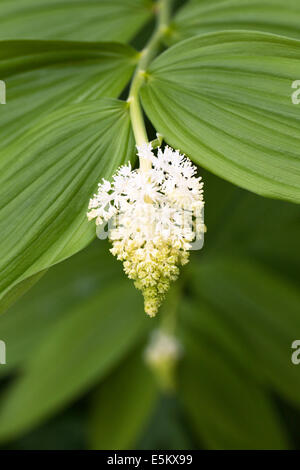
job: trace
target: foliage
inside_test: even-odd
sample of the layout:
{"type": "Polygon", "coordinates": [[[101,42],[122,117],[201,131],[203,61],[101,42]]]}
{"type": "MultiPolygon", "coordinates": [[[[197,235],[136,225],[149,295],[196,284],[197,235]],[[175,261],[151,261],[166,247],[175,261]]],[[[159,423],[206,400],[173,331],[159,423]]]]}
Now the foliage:
{"type": "Polygon", "coordinates": [[[300,77],[300,7],[297,0],[190,0],[179,4],[161,38],[166,50],[152,60],[144,73],[140,91],[141,103],[152,127],[163,136],[166,143],[186,153],[202,170],[205,187],[207,237],[203,251],[194,253],[156,320],[145,319],[140,298],[108,251],[107,243],[95,239],[94,228],[86,221],[87,204],[101,178],[109,178],[119,165],[136,158],[126,90],[141,57],[132,45],[147,41],[158,6],[146,0],[65,0],[51,3],[45,0],[0,0],[0,78],[7,84],[7,104],[0,107],[0,299],[0,339],[7,343],[7,365],[1,367],[0,440],[3,446],[54,446],[51,425],[67,433],[61,422],[76,422],[81,430],[75,444],[66,439],[65,447],[81,445],[91,448],[131,448],[160,447],[229,449],[288,448],[296,446],[290,424],[284,420],[289,406],[295,414],[300,405],[300,378],[297,367],[291,363],[291,345],[300,329],[298,280],[300,227],[299,222],[299,108],[291,103],[291,83],[300,77]],[[172,327],[184,349],[176,374],[176,390],[166,392],[143,358],[152,329],[172,327]],[[35,429],[45,432],[47,443],[39,444],[35,429]]]}

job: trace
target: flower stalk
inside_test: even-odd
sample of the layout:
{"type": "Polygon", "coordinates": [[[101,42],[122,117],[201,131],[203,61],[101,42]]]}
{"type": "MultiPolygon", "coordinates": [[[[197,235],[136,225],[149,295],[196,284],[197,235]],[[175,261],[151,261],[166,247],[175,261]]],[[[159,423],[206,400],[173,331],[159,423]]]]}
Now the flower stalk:
{"type": "MultiPolygon", "coordinates": [[[[110,181],[103,180],[98,186],[98,191],[90,201],[87,215],[90,220],[95,219],[96,225],[101,227],[110,221],[109,238],[112,245],[111,253],[123,263],[124,270],[128,277],[134,281],[134,286],[143,293],[145,311],[150,317],[154,317],[162,303],[170,286],[179,276],[180,267],[187,263],[192,245],[205,231],[202,213],[204,205],[202,177],[197,177],[197,169],[185,155],[167,146],[161,149],[162,136],[158,134],[156,140],[149,142],[145,126],[143,113],[139,96],[140,89],[146,77],[146,69],[158,50],[160,43],[168,28],[172,0],[160,0],[156,5],[158,18],[156,27],[150,40],[142,52],[132,81],[128,99],[130,114],[140,165],[138,170],[132,169],[130,163],[119,168],[110,181]]],[[[164,376],[174,362],[174,355],[168,353],[163,364],[164,376]]],[[[163,335],[159,345],[167,348],[173,344],[173,340],[163,335]]]]}
{"type": "MultiPolygon", "coordinates": [[[[141,51],[140,58],[131,85],[127,102],[129,103],[131,121],[137,147],[141,147],[146,143],[148,143],[148,138],[145,126],[142,108],[141,107],[139,95],[139,91],[146,77],[146,69],[151,61],[155,56],[162,40],[168,29],[171,13],[171,8],[172,0],[161,0],[156,3],[155,7],[157,12],[157,25],[150,39],[143,50],[141,51]]],[[[143,172],[151,169],[151,162],[147,159],[140,157],[140,168],[143,172]]]]}

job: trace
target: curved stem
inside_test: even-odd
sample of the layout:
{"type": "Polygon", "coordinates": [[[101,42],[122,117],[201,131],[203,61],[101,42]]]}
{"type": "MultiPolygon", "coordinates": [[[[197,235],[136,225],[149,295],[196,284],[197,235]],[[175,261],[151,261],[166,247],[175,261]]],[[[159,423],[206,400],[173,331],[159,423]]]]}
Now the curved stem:
{"type": "MultiPolygon", "coordinates": [[[[133,130],[137,146],[141,146],[143,144],[148,142],[148,138],[146,130],[141,106],[139,96],[139,90],[145,78],[147,67],[156,54],[160,43],[168,28],[170,17],[171,6],[172,0],[160,0],[155,5],[158,17],[156,27],[150,39],[145,47],[141,52],[140,58],[133,78],[127,102],[130,104],[130,113],[133,130]]],[[[151,168],[151,164],[147,159],[140,158],[140,167],[142,171],[146,171],[151,168]]]]}

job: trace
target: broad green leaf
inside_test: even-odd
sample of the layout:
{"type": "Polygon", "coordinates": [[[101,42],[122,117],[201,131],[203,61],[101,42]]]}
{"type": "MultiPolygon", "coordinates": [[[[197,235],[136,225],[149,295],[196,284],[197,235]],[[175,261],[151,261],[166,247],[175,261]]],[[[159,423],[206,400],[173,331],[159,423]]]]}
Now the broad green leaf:
{"type": "Polygon", "coordinates": [[[119,282],[113,284],[103,292],[99,293],[80,303],[51,328],[46,339],[34,351],[21,377],[8,389],[6,397],[2,397],[0,411],[0,439],[4,440],[12,438],[37,424],[89,389],[92,385],[103,377],[141,339],[149,324],[149,320],[144,316],[141,298],[129,282],[119,282]]]}
{"type": "Polygon", "coordinates": [[[142,90],[142,98],[145,110],[157,130],[171,146],[180,149],[197,163],[235,184],[264,196],[300,202],[300,161],[299,157],[300,141],[299,131],[300,117],[299,108],[291,102],[292,83],[300,74],[300,41],[267,34],[252,32],[225,32],[196,37],[173,46],[154,61],[147,72],[148,79],[142,90]]]}
{"type": "Polygon", "coordinates": [[[205,203],[205,222],[208,229],[205,239],[204,249],[199,252],[192,253],[191,259],[198,257],[200,264],[204,258],[235,254],[235,258],[240,256],[255,259],[264,265],[271,267],[286,278],[290,279],[293,283],[297,283],[300,260],[299,242],[300,236],[300,214],[298,205],[287,202],[263,198],[240,188],[236,187],[208,172],[202,170],[198,172],[203,176],[205,203]]]}
{"type": "Polygon", "coordinates": [[[231,30],[235,29],[242,30],[255,30],[288,36],[300,39],[300,31],[299,27],[300,19],[300,5],[298,0],[189,0],[177,13],[171,25],[168,37],[168,41],[172,43],[200,34],[218,31],[231,30]]]}
{"type": "Polygon", "coordinates": [[[140,450],[168,449],[168,451],[173,450],[177,451],[182,450],[197,449],[196,441],[187,422],[186,416],[177,395],[172,395],[163,394],[159,398],[155,411],[152,415],[148,425],[141,436],[136,449],[140,450]]]}
{"type": "Polygon", "coordinates": [[[144,362],[141,350],[135,350],[133,354],[113,372],[99,388],[95,395],[91,410],[90,441],[92,449],[113,449],[117,450],[124,449],[134,449],[138,438],[142,432],[152,412],[157,400],[157,389],[154,378],[144,362]]]}
{"type": "MultiPolygon", "coordinates": [[[[207,303],[197,291],[195,298],[189,299],[183,299],[179,307],[180,319],[180,330],[184,331],[187,330],[193,331],[196,338],[199,343],[206,342],[216,345],[219,351],[226,356],[231,363],[238,367],[242,368],[247,371],[247,375],[251,378],[255,378],[256,382],[263,381],[263,376],[257,369],[257,363],[258,357],[252,349],[250,351],[248,345],[245,345],[244,341],[227,320],[220,314],[219,310],[207,303]]],[[[193,282],[197,284],[197,277],[193,282]]]]}
{"type": "MultiPolygon", "coordinates": [[[[86,301],[91,295],[95,295],[103,288],[119,278],[123,278],[122,265],[110,254],[108,243],[104,241],[97,240],[79,253],[49,269],[42,279],[12,307],[5,314],[0,316],[0,338],[5,341],[8,346],[8,352],[9,358],[5,367],[0,367],[0,375],[2,376],[12,372],[17,367],[23,366],[33,354],[34,349],[47,337],[50,328],[80,302],[86,301]]],[[[15,287],[21,286],[29,280],[25,280],[15,287]]]]}
{"type": "Polygon", "coordinates": [[[269,385],[287,399],[299,407],[300,403],[300,378],[299,371],[291,360],[292,350],[291,345],[298,336],[300,329],[300,317],[299,313],[300,297],[298,290],[283,278],[273,273],[256,262],[245,259],[227,255],[216,259],[204,260],[202,264],[194,264],[190,266],[194,269],[194,287],[198,295],[215,310],[216,318],[219,316],[221,322],[227,323],[230,327],[240,338],[248,352],[256,361],[257,375],[262,376],[269,385]]]}
{"type": "Polygon", "coordinates": [[[297,283],[300,261],[299,243],[300,235],[300,215],[298,206],[287,202],[262,199],[255,195],[244,191],[239,191],[236,197],[236,205],[231,207],[231,213],[220,220],[220,224],[224,221],[223,229],[219,231],[219,237],[211,247],[211,255],[224,254],[232,254],[233,249],[236,256],[245,256],[260,261],[263,265],[271,267],[286,278],[289,277],[293,283],[297,283]]]}
{"type": "Polygon", "coordinates": [[[0,0],[0,39],[55,39],[89,41],[101,40],[127,41],[133,37],[151,16],[152,12],[152,2],[148,0],[22,0],[0,0]]]}
{"type": "Polygon", "coordinates": [[[183,401],[200,443],[204,443],[204,448],[215,449],[285,449],[289,448],[287,437],[268,395],[246,376],[243,370],[236,368],[225,354],[219,351],[217,343],[209,344],[205,341],[199,341],[191,331],[184,333],[186,357],[181,366],[180,373],[180,392],[183,401]]]}
{"type": "Polygon", "coordinates": [[[137,58],[137,52],[128,46],[111,43],[84,43],[49,41],[1,41],[0,46],[0,79],[5,80],[7,92],[7,104],[0,107],[0,148],[12,141],[35,123],[40,121],[41,117],[60,107],[70,104],[94,100],[104,97],[117,98],[132,75],[137,58]]]}
{"type": "Polygon", "coordinates": [[[19,282],[70,256],[86,246],[95,236],[95,225],[87,221],[86,213],[89,199],[102,177],[110,177],[118,166],[134,156],[134,144],[131,130],[127,104],[116,100],[104,99],[98,101],[66,107],[45,118],[16,141],[0,153],[0,198],[1,202],[0,215],[0,290],[2,296],[19,282]]]}
{"type": "MultiPolygon", "coordinates": [[[[1,319],[1,314],[7,310],[21,297],[36,284],[41,277],[45,274],[46,270],[38,273],[28,278],[16,285],[10,290],[5,294],[1,300],[0,307],[0,321],[1,319]]],[[[1,326],[0,329],[1,332],[1,326]]]]}

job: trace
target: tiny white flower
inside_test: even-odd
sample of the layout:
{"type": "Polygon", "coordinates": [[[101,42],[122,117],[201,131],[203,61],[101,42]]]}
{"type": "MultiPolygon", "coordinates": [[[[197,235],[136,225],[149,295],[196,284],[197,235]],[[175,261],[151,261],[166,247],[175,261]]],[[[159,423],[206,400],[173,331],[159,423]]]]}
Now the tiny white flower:
{"type": "Polygon", "coordinates": [[[150,341],[145,351],[145,358],[146,362],[152,365],[157,365],[162,362],[169,361],[177,361],[182,355],[182,347],[177,338],[167,333],[162,330],[153,330],[150,341]]]}
{"type": "Polygon", "coordinates": [[[137,154],[140,158],[144,158],[150,160],[151,162],[153,157],[152,148],[152,144],[150,143],[144,143],[143,145],[139,146],[137,146],[137,150],[138,150],[137,154]]]}

